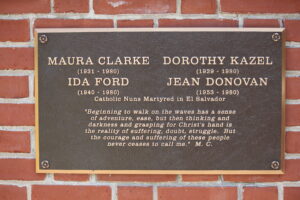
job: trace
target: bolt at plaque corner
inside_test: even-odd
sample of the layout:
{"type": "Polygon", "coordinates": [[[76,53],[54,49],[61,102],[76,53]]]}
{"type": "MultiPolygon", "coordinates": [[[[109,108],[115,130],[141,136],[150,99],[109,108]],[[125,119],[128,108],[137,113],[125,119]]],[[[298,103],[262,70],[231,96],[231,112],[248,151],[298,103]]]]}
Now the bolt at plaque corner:
{"type": "Polygon", "coordinates": [[[280,167],[280,163],[277,161],[273,161],[271,164],[271,168],[275,170],[278,170],[280,167]]]}
{"type": "Polygon", "coordinates": [[[43,160],[41,163],[41,168],[46,169],[48,169],[50,166],[50,164],[48,160],[43,160]]]}
{"type": "Polygon", "coordinates": [[[273,33],[272,36],[273,41],[277,42],[277,41],[281,40],[279,39],[281,38],[279,33],[273,33]]]}
{"type": "Polygon", "coordinates": [[[48,42],[48,37],[44,34],[43,34],[39,36],[39,39],[40,43],[44,44],[48,42]]]}

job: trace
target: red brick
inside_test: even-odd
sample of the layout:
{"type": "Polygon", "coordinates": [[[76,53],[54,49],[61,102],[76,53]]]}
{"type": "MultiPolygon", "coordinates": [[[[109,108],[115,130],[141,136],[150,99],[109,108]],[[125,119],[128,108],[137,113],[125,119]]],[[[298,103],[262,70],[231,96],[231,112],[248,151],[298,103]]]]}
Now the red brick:
{"type": "Polygon", "coordinates": [[[218,176],[214,175],[182,175],[182,180],[184,181],[191,182],[206,181],[216,181],[218,180],[218,176]]]}
{"type": "Polygon", "coordinates": [[[0,76],[0,98],[21,98],[28,97],[29,93],[29,91],[28,86],[29,88],[28,80],[28,76],[0,76]]]}
{"type": "Polygon", "coordinates": [[[54,7],[55,12],[60,13],[84,13],[89,12],[89,0],[55,0],[54,7]]]}
{"type": "Polygon", "coordinates": [[[11,152],[26,153],[30,152],[30,132],[25,132],[17,131],[19,132],[11,131],[0,131],[0,152],[11,152]]]}
{"type": "Polygon", "coordinates": [[[3,0],[5,1],[0,1],[0,13],[3,14],[12,14],[31,13],[45,13],[50,12],[50,0],[26,0],[28,1],[20,0],[7,1],[3,0]]]}
{"type": "Polygon", "coordinates": [[[280,27],[279,21],[276,19],[245,19],[244,22],[244,27],[280,27]]]}
{"type": "Polygon", "coordinates": [[[158,188],[158,200],[181,200],[185,199],[190,200],[217,200],[232,199],[236,199],[237,197],[237,189],[233,187],[162,187],[158,188]]]}
{"type": "Polygon", "coordinates": [[[299,200],[300,194],[300,187],[285,187],[284,190],[284,200],[299,200]]]}
{"type": "Polygon", "coordinates": [[[286,98],[289,99],[300,99],[300,77],[288,77],[290,78],[286,78],[286,98]]]}
{"type": "Polygon", "coordinates": [[[54,177],[55,180],[62,181],[88,181],[89,179],[89,175],[85,174],[55,174],[54,177]]]}
{"type": "Polygon", "coordinates": [[[153,196],[152,187],[118,187],[118,200],[152,200],[153,196]]]}
{"type": "Polygon", "coordinates": [[[245,187],[244,190],[243,196],[243,200],[257,200],[261,199],[266,200],[278,200],[278,192],[276,187],[245,187]]]}
{"type": "Polygon", "coordinates": [[[34,124],[34,105],[32,104],[0,104],[0,114],[1,112],[0,119],[0,125],[5,126],[33,126],[34,124]]]}
{"type": "Polygon", "coordinates": [[[300,132],[287,132],[286,137],[286,153],[300,153],[300,132]]]}
{"type": "Polygon", "coordinates": [[[221,0],[221,11],[223,12],[238,13],[296,13],[300,12],[300,1],[296,0],[283,0],[285,1],[279,0],[266,1],[258,0],[221,0]]]}
{"type": "Polygon", "coordinates": [[[168,13],[175,13],[176,11],[176,0],[128,0],[124,1],[116,0],[94,0],[94,9],[95,13],[102,14],[147,14],[168,13]]]}
{"type": "Polygon", "coordinates": [[[184,14],[197,14],[201,13],[208,14],[212,14],[216,13],[216,1],[214,0],[200,0],[202,1],[196,0],[182,0],[181,7],[181,12],[184,14]]]}
{"type": "Polygon", "coordinates": [[[35,160],[33,159],[0,159],[0,180],[42,180],[45,178],[45,174],[39,174],[35,173],[35,160]]]}
{"type": "Polygon", "coordinates": [[[286,65],[287,70],[300,70],[300,48],[287,48],[286,51],[286,59],[287,67],[286,65]]]}
{"type": "Polygon", "coordinates": [[[34,67],[34,52],[33,48],[0,48],[0,70],[9,69],[21,69],[26,70],[33,69],[34,67]]]}
{"type": "Polygon", "coordinates": [[[176,175],[118,175],[112,174],[114,175],[98,175],[98,179],[101,181],[116,181],[133,182],[164,182],[175,181],[176,179],[176,175]]]}
{"type": "Polygon", "coordinates": [[[113,21],[111,20],[105,20],[99,19],[101,20],[95,19],[81,19],[77,20],[73,19],[37,19],[35,22],[35,28],[94,28],[109,27],[113,27],[113,21]]]}
{"type": "Polygon", "coordinates": [[[236,27],[238,26],[238,22],[235,20],[225,20],[219,19],[221,20],[209,19],[186,19],[182,20],[168,19],[161,19],[163,20],[159,20],[159,26],[162,27],[236,27]]]}
{"type": "Polygon", "coordinates": [[[153,20],[118,20],[118,27],[153,27],[154,23],[153,25],[153,20]]]}
{"type": "Polygon", "coordinates": [[[59,200],[57,199],[70,200],[78,199],[87,200],[111,200],[111,190],[109,187],[105,186],[66,186],[60,185],[62,186],[44,185],[33,185],[32,188],[32,200],[59,200]]]}
{"type": "Polygon", "coordinates": [[[289,126],[300,126],[300,105],[286,105],[286,125],[289,126]]]}
{"type": "Polygon", "coordinates": [[[290,181],[296,181],[300,180],[300,175],[299,171],[300,167],[300,160],[294,159],[290,159],[292,160],[285,160],[285,174],[281,175],[224,175],[224,180],[226,181],[239,182],[271,182],[290,181]]]}
{"type": "MultiPolygon", "coordinates": [[[[29,25],[29,21],[27,20],[0,20],[0,41],[4,42],[8,41],[17,42],[24,42],[29,41],[30,37],[29,25]]],[[[0,8],[1,6],[1,1],[0,3],[0,8]]],[[[0,9],[1,11],[1,7],[0,9]]]]}
{"type": "MultiPolygon", "coordinates": [[[[299,42],[300,40],[300,33],[299,35],[300,29],[300,20],[285,20],[286,36],[287,41],[294,41],[299,42]]],[[[300,10],[300,1],[298,1],[299,5],[298,9],[299,8],[300,10]]]]}
{"type": "Polygon", "coordinates": [[[0,199],[3,200],[26,200],[27,198],[27,196],[26,187],[22,187],[7,185],[0,185],[0,199]]]}

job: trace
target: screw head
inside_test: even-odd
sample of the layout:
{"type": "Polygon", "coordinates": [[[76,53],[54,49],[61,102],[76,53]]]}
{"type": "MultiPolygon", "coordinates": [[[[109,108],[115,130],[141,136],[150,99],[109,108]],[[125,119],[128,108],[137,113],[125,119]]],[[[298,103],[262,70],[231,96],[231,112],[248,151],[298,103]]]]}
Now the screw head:
{"type": "Polygon", "coordinates": [[[277,161],[273,161],[271,164],[271,168],[275,170],[279,169],[280,165],[281,164],[277,161]]]}
{"type": "Polygon", "coordinates": [[[278,33],[273,33],[272,36],[272,40],[276,42],[280,40],[280,34],[278,33]]]}
{"type": "Polygon", "coordinates": [[[48,169],[50,166],[50,164],[48,160],[45,160],[41,161],[41,167],[44,169],[48,169]]]}
{"type": "Polygon", "coordinates": [[[47,43],[48,39],[46,35],[42,34],[44,35],[40,35],[39,37],[39,41],[43,44],[47,43]]]}

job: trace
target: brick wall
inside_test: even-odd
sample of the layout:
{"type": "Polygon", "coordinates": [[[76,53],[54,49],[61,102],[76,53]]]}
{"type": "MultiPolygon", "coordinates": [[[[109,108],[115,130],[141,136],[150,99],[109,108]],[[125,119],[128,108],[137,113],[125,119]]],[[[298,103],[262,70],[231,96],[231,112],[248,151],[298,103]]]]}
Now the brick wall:
{"type": "Polygon", "coordinates": [[[59,199],[70,200],[78,199],[125,200],[169,200],[220,199],[255,200],[259,199],[270,200],[300,200],[300,0],[294,0],[27,0],[16,0],[12,1],[0,0],[0,200],[55,200],[59,199]],[[36,174],[34,168],[35,164],[34,111],[34,83],[33,30],[37,27],[188,27],[285,27],[287,31],[287,91],[286,148],[285,152],[286,166],[286,174],[282,175],[145,175],[98,175],[36,174]]]}

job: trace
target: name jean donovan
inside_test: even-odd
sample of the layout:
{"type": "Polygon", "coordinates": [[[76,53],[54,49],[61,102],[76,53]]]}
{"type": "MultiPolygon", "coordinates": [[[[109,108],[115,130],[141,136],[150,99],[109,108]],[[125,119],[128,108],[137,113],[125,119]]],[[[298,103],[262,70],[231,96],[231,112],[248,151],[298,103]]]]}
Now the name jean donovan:
{"type": "Polygon", "coordinates": [[[203,78],[195,77],[169,77],[167,82],[166,85],[169,86],[199,86],[204,84],[206,86],[257,86],[267,86],[268,84],[268,78],[266,77],[255,78],[253,77],[218,77],[214,78],[210,77],[203,78]],[[204,80],[204,83],[200,84],[202,79],[204,80]]]}

